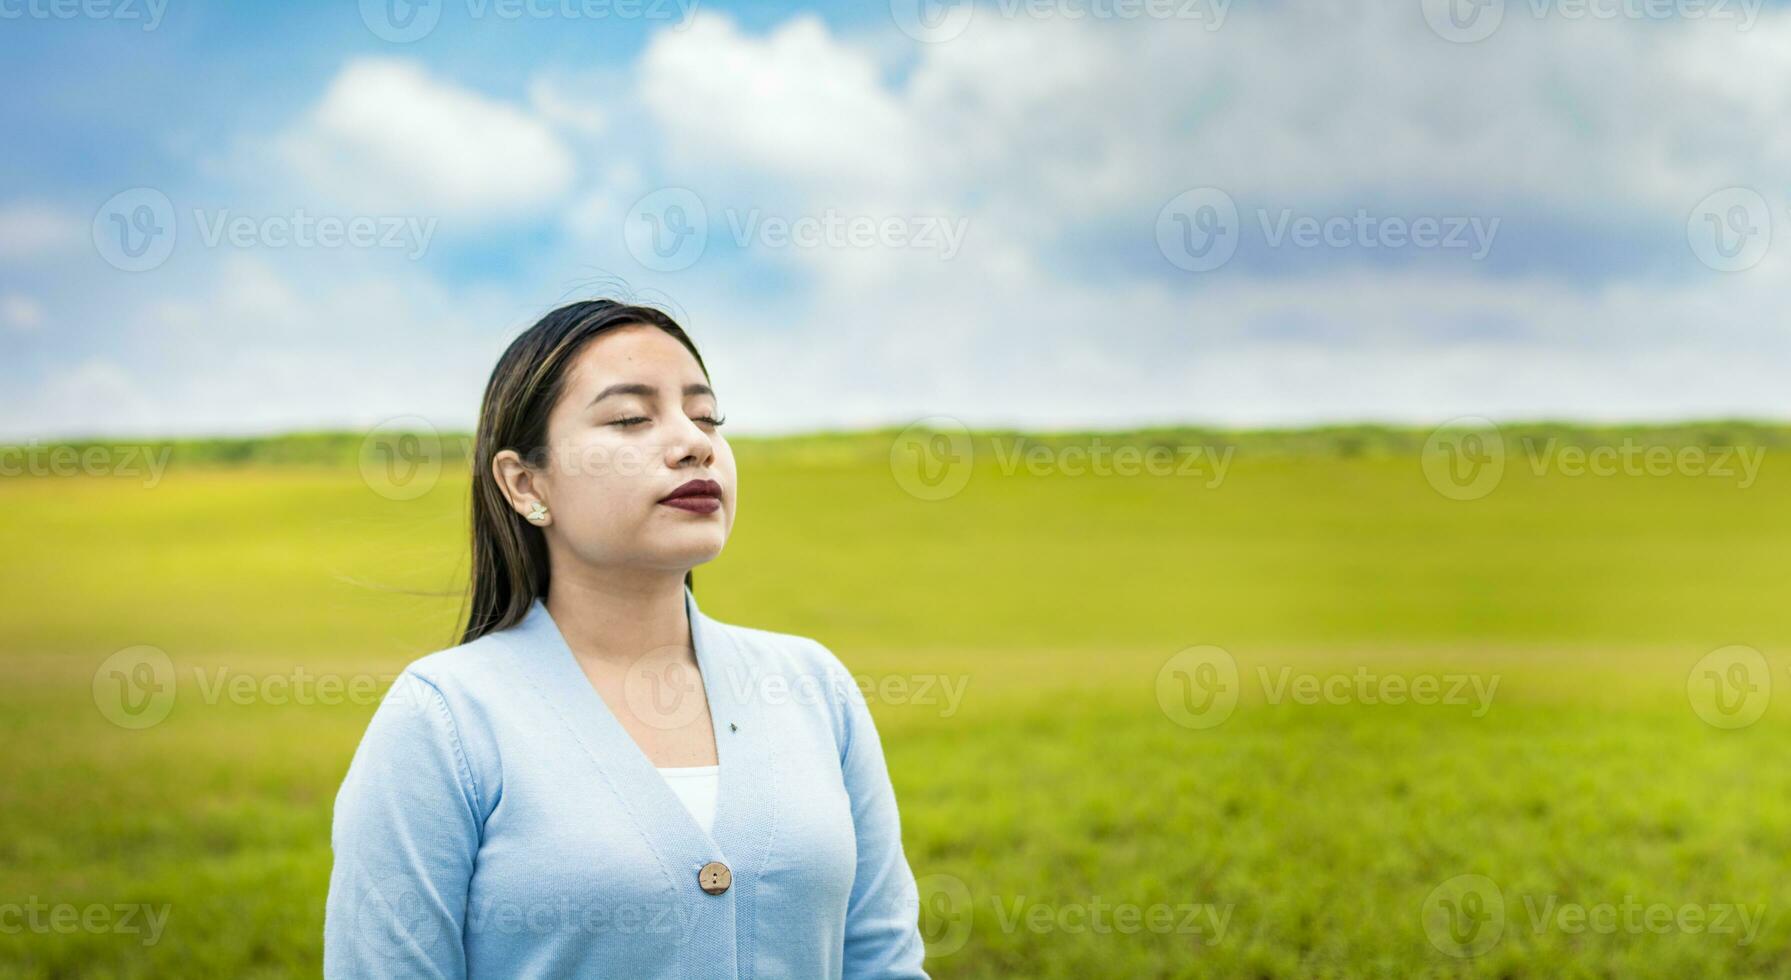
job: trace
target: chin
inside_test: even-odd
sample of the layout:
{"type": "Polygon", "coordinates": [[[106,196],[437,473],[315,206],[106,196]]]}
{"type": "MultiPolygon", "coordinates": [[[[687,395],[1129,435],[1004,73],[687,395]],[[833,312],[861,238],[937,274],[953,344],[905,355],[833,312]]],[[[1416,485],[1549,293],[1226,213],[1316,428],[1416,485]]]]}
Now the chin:
{"type": "Polygon", "coordinates": [[[678,546],[659,549],[658,553],[659,563],[664,567],[688,569],[712,561],[721,554],[725,540],[720,534],[716,534],[708,541],[688,540],[679,542],[678,546]]]}

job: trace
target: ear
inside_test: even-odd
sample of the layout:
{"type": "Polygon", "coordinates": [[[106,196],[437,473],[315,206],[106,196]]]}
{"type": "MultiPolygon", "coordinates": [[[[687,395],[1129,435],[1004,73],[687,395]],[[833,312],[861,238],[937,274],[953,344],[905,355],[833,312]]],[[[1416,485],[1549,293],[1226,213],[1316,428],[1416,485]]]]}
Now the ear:
{"type": "MultiPolygon", "coordinates": [[[[535,505],[545,508],[550,505],[546,497],[545,471],[539,471],[529,466],[515,450],[505,449],[495,455],[492,462],[492,472],[499,488],[515,511],[526,518],[536,509],[535,505]]],[[[545,521],[532,521],[539,526],[545,526],[545,521]]]]}

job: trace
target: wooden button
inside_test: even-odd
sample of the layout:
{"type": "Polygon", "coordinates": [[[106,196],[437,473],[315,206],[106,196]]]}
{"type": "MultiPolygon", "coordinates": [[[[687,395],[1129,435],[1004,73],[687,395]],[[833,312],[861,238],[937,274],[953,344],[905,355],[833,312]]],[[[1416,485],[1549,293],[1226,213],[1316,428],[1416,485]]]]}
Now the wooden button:
{"type": "Polygon", "coordinates": [[[699,884],[706,893],[713,895],[723,894],[731,885],[732,877],[731,870],[724,863],[717,861],[711,861],[703,866],[698,873],[699,884]]]}

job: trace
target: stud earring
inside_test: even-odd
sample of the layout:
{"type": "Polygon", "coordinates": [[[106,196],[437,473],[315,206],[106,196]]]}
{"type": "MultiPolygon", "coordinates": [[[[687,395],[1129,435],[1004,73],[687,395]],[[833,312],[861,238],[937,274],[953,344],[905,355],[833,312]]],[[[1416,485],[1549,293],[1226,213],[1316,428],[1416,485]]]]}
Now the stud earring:
{"type": "Polygon", "coordinates": [[[549,517],[549,512],[538,500],[532,503],[530,512],[525,516],[528,520],[538,525],[544,525],[549,517]]]}

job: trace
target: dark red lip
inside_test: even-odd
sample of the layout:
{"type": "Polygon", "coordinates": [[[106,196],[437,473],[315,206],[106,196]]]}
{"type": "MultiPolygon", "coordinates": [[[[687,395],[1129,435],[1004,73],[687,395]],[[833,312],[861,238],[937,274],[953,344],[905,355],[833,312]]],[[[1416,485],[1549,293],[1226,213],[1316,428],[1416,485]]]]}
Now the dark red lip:
{"type": "Polygon", "coordinates": [[[713,514],[721,509],[721,487],[715,480],[697,479],[685,483],[660,500],[663,505],[696,514],[713,514]]]}
{"type": "Polygon", "coordinates": [[[710,514],[717,513],[721,507],[721,502],[719,497],[707,495],[696,495],[662,500],[659,505],[696,514],[710,514]]]}
{"type": "Polygon", "coordinates": [[[682,498],[703,496],[719,498],[721,494],[721,487],[715,480],[697,479],[686,482],[666,496],[661,498],[661,503],[682,498]]]}

